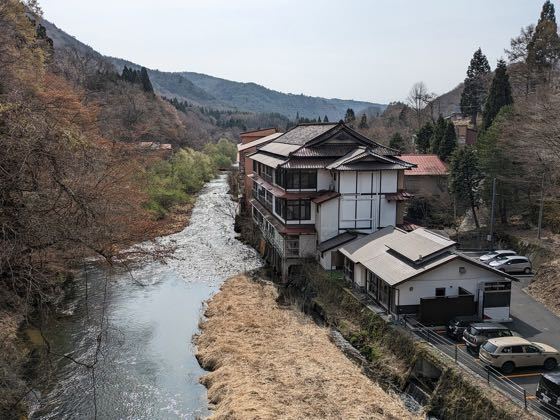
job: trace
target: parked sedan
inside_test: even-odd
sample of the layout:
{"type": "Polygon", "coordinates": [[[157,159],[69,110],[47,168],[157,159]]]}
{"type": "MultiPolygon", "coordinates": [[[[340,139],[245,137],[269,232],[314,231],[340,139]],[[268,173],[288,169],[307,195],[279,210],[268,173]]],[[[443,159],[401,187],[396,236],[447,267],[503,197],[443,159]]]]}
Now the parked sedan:
{"type": "Polygon", "coordinates": [[[515,251],[511,250],[496,250],[487,253],[478,258],[480,259],[479,260],[487,264],[499,257],[510,256],[512,256],[517,255],[515,251]]]}
{"type": "Polygon", "coordinates": [[[494,268],[501,271],[511,273],[518,273],[522,272],[526,274],[531,273],[532,269],[532,265],[530,261],[527,257],[520,256],[514,255],[516,256],[508,256],[508,257],[490,262],[490,267],[494,268]]]}
{"type": "Polygon", "coordinates": [[[501,369],[504,373],[509,374],[517,367],[542,366],[548,370],[552,370],[556,368],[560,360],[560,353],[554,348],[546,344],[531,342],[523,338],[514,336],[490,339],[481,347],[479,355],[480,361],[487,365],[501,369]]]}

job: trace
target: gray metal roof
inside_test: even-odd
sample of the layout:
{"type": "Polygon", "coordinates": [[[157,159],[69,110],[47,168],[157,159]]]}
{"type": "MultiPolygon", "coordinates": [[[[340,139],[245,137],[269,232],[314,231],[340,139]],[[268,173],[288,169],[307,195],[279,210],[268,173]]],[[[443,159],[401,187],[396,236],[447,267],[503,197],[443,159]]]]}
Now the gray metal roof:
{"type": "Polygon", "coordinates": [[[267,166],[274,168],[278,167],[278,166],[283,163],[287,161],[286,160],[275,157],[262,153],[257,152],[248,156],[253,160],[261,163],[267,166]]]}
{"type": "Polygon", "coordinates": [[[273,141],[258,149],[260,151],[274,154],[287,157],[290,153],[300,148],[300,146],[291,144],[279,143],[277,141],[273,141]]]}
{"type": "Polygon", "coordinates": [[[341,246],[350,241],[354,240],[358,235],[357,233],[345,232],[323,242],[318,245],[317,250],[320,252],[325,252],[341,246]]]}
{"type": "Polygon", "coordinates": [[[419,228],[407,234],[405,242],[399,238],[388,238],[385,244],[387,247],[405,258],[415,263],[418,263],[427,259],[434,255],[452,247],[456,245],[456,242],[423,228],[419,228]]]}
{"type": "Polygon", "coordinates": [[[282,135],[284,133],[276,133],[269,135],[259,139],[243,144],[239,144],[237,145],[238,149],[238,151],[242,151],[268,143],[282,135]]]}
{"type": "MultiPolygon", "coordinates": [[[[423,228],[407,233],[391,226],[382,229],[374,233],[350,242],[339,248],[340,252],[355,263],[359,263],[392,286],[402,283],[444,264],[457,259],[491,272],[498,277],[516,280],[512,276],[494,269],[454,251],[449,247],[445,248],[430,259],[424,259],[417,263],[390,250],[387,246],[388,242],[397,247],[403,249],[414,248],[407,245],[416,238],[427,239],[431,239],[439,246],[452,241],[423,228]]],[[[417,253],[415,248],[412,252],[417,253]]],[[[426,243],[420,245],[425,247],[426,243]]]]}

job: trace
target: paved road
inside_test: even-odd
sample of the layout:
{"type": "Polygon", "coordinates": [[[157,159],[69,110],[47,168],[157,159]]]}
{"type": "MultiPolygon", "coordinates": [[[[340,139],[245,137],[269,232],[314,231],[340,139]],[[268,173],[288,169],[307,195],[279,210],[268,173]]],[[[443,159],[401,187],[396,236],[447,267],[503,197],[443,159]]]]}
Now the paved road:
{"type": "MultiPolygon", "coordinates": [[[[518,333],[523,337],[531,341],[546,343],[560,350],[560,319],[541,304],[522,290],[530,283],[531,276],[519,276],[519,282],[512,284],[511,315],[514,321],[510,324],[510,328],[518,333]]],[[[543,370],[539,369],[534,369],[530,370],[517,371],[508,377],[527,390],[530,395],[534,395],[540,376],[543,370]]]]}

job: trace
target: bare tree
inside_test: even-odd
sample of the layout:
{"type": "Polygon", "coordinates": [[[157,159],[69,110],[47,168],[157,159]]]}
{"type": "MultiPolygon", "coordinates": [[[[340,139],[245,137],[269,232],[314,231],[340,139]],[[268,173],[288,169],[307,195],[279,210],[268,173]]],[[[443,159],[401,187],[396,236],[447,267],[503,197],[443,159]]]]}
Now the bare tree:
{"type": "Polygon", "coordinates": [[[435,95],[429,92],[427,87],[424,82],[420,81],[414,84],[410,90],[407,99],[407,103],[414,111],[416,115],[417,123],[417,128],[420,128],[422,124],[422,112],[426,105],[430,104],[435,95]]]}

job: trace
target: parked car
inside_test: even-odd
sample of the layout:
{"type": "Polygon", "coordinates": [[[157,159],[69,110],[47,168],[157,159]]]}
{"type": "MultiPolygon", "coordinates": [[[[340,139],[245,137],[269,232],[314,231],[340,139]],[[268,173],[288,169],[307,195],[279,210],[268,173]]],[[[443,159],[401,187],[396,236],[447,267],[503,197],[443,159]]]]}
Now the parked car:
{"type": "Polygon", "coordinates": [[[496,250],[487,253],[479,257],[479,260],[487,264],[499,257],[508,256],[512,256],[517,255],[515,251],[511,250],[496,250]]]}
{"type": "Polygon", "coordinates": [[[480,349],[479,358],[482,363],[501,369],[505,373],[511,373],[516,367],[543,366],[546,370],[551,370],[557,367],[560,360],[560,354],[558,350],[546,344],[531,342],[521,337],[501,337],[487,340],[480,349]]]}
{"type": "Polygon", "coordinates": [[[455,317],[448,322],[447,329],[447,335],[457,340],[462,339],[464,331],[469,325],[473,323],[480,322],[480,318],[476,315],[472,315],[468,316],[459,316],[455,317]]]}
{"type": "Polygon", "coordinates": [[[474,323],[469,325],[469,327],[464,330],[463,338],[468,350],[470,350],[478,352],[480,348],[487,340],[500,337],[509,337],[513,336],[513,332],[507,327],[500,324],[492,323],[474,323]]]}
{"type": "Polygon", "coordinates": [[[548,408],[553,409],[557,415],[560,415],[560,372],[553,373],[542,374],[541,376],[536,393],[536,398],[548,408]]]}
{"type": "Polygon", "coordinates": [[[526,257],[515,255],[517,256],[509,256],[505,258],[501,259],[495,260],[489,263],[490,266],[501,271],[511,273],[517,273],[522,272],[528,275],[532,270],[532,265],[530,260],[526,257]]]}

